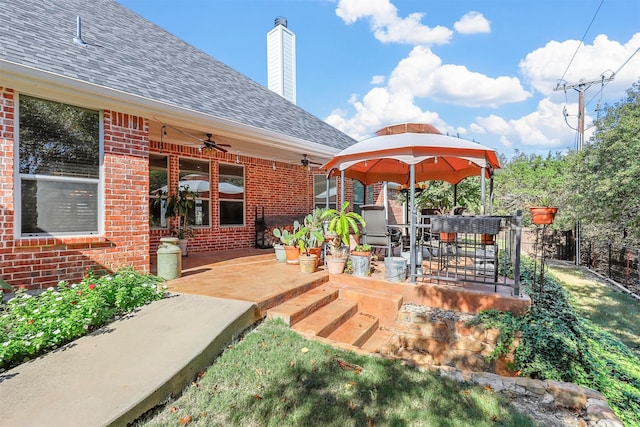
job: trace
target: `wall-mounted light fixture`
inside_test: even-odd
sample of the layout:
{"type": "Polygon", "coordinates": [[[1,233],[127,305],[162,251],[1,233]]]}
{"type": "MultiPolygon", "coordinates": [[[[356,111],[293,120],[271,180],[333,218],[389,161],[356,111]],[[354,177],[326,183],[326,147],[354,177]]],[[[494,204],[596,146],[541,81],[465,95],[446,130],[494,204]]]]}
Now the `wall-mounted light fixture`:
{"type": "Polygon", "coordinates": [[[241,152],[237,151],[236,158],[236,163],[240,163],[240,153],[241,152]]]}
{"type": "Polygon", "coordinates": [[[275,158],[274,159],[273,157],[272,168],[275,172],[276,168],[276,165],[275,158]]]}

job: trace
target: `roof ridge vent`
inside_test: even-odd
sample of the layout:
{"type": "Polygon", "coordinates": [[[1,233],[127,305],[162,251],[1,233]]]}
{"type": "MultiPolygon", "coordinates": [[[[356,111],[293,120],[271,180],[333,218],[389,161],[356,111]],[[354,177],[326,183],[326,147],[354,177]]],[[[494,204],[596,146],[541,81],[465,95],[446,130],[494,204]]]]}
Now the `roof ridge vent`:
{"type": "Polygon", "coordinates": [[[76,37],[73,38],[74,43],[78,45],[83,47],[87,45],[87,44],[82,38],[82,37],[81,17],[77,16],[77,22],[76,37]]]}

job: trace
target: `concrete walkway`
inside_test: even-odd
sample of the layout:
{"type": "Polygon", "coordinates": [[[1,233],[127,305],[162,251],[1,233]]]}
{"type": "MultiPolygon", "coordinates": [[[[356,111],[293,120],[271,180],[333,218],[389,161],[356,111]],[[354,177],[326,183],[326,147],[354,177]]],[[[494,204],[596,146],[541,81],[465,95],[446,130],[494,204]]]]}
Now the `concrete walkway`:
{"type": "Polygon", "coordinates": [[[0,374],[0,426],[46,426],[50,427],[126,425],[171,395],[179,392],[215,359],[227,344],[258,319],[255,303],[191,295],[174,295],[143,307],[138,311],[60,349],[0,374]]]}

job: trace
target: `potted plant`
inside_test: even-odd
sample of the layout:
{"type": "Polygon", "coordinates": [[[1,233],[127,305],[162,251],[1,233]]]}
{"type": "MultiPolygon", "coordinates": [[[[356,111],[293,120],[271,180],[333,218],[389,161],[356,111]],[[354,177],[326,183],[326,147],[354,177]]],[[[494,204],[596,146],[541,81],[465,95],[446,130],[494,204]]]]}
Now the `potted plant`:
{"type": "Polygon", "coordinates": [[[273,235],[280,240],[281,243],[276,243],[273,245],[276,257],[277,262],[286,262],[286,252],[284,248],[285,244],[290,241],[290,235],[288,230],[283,227],[282,229],[276,228],[272,231],[273,235]]]}
{"type": "Polygon", "coordinates": [[[195,208],[195,200],[198,195],[186,186],[182,185],[177,187],[175,191],[167,197],[167,208],[165,213],[165,217],[174,219],[174,223],[171,229],[171,234],[179,239],[178,243],[182,252],[182,256],[187,256],[187,245],[188,239],[195,237],[195,231],[189,227],[189,213],[195,208]]]}
{"type": "Polygon", "coordinates": [[[294,236],[294,239],[299,249],[299,263],[301,272],[306,273],[313,273],[317,267],[318,259],[318,253],[312,253],[312,248],[317,248],[324,238],[321,231],[312,229],[306,226],[302,226],[294,236]]]}
{"type": "Polygon", "coordinates": [[[323,218],[328,219],[326,239],[328,237],[329,256],[327,258],[327,265],[330,273],[341,274],[344,270],[349,249],[350,237],[352,233],[358,237],[360,233],[360,226],[366,225],[361,215],[354,212],[347,211],[349,203],[345,201],[339,211],[335,209],[328,209],[324,211],[323,218]]]}
{"type": "Polygon", "coordinates": [[[298,221],[294,221],[293,227],[290,231],[285,228],[281,229],[274,229],[273,233],[275,237],[280,239],[283,244],[283,248],[285,252],[286,262],[288,264],[299,264],[298,256],[299,258],[299,249],[296,243],[296,235],[301,227],[300,223],[298,221]]]}
{"type": "Polygon", "coordinates": [[[371,246],[366,244],[359,244],[352,250],[350,255],[352,268],[352,275],[360,277],[364,277],[369,275],[370,267],[370,262],[372,250],[371,246]]]}
{"type": "Polygon", "coordinates": [[[553,224],[558,208],[557,207],[543,206],[533,206],[529,208],[533,224],[540,225],[546,225],[553,224]]]}

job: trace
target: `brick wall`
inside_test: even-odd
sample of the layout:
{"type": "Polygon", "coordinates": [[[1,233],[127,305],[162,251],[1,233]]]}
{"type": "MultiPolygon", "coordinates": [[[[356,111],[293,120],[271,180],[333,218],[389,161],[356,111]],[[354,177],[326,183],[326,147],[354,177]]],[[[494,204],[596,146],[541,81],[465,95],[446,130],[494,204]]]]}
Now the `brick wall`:
{"type": "MultiPolygon", "coordinates": [[[[280,162],[266,160],[228,153],[149,141],[149,119],[130,115],[115,111],[104,111],[104,166],[103,173],[104,205],[103,232],[100,236],[78,237],[14,238],[14,91],[0,87],[0,216],[0,278],[15,286],[25,285],[30,288],[44,288],[55,285],[61,280],[77,283],[88,270],[98,271],[113,270],[123,266],[131,266],[142,272],[150,271],[151,256],[156,253],[160,238],[169,234],[168,229],[149,229],[149,152],[167,154],[169,158],[169,188],[175,188],[178,182],[178,164],[180,156],[210,161],[210,180],[215,185],[218,181],[218,164],[223,163],[239,164],[245,166],[245,225],[233,227],[219,227],[219,202],[217,192],[211,191],[211,226],[197,229],[196,237],[189,242],[189,252],[203,252],[254,247],[255,234],[254,217],[256,207],[267,215],[303,215],[313,210],[313,175],[321,172],[316,169],[307,170],[299,165],[280,162]]],[[[352,199],[352,184],[348,180],[345,189],[347,200],[352,199]]]]}
{"type": "Polygon", "coordinates": [[[96,271],[112,270],[122,266],[133,266],[137,271],[149,272],[148,193],[148,120],[110,111],[104,111],[104,232],[102,236],[79,237],[47,237],[14,239],[14,172],[13,167],[14,145],[14,92],[9,89],[0,87],[0,185],[0,278],[15,286],[25,285],[29,288],[44,288],[56,285],[61,279],[73,282],[79,281],[88,269],[96,271]]]}
{"type": "MultiPolygon", "coordinates": [[[[211,191],[211,219],[209,227],[198,227],[196,236],[189,241],[189,252],[203,252],[221,250],[249,248],[255,245],[255,208],[261,216],[263,206],[265,216],[284,215],[303,215],[311,212],[313,208],[313,175],[320,173],[317,169],[308,170],[298,165],[275,161],[275,170],[273,169],[274,161],[249,157],[231,152],[225,153],[214,150],[200,150],[196,147],[188,147],[163,143],[162,147],[158,141],[151,141],[150,150],[154,153],[160,153],[169,156],[170,178],[169,188],[176,188],[178,181],[178,158],[185,157],[210,161],[210,181],[214,190],[218,179],[218,164],[223,163],[232,163],[244,166],[245,178],[245,226],[219,226],[219,201],[217,191],[211,191]]],[[[151,241],[150,250],[152,254],[156,253],[160,238],[168,235],[168,229],[156,229],[151,229],[151,241]]]]}

